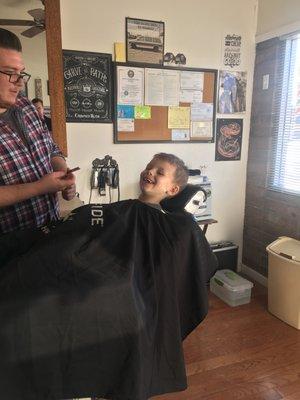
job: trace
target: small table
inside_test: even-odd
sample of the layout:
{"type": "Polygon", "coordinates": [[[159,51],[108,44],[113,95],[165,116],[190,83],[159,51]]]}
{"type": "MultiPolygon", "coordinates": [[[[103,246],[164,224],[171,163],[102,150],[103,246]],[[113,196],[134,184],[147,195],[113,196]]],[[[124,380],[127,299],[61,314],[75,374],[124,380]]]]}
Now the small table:
{"type": "Polygon", "coordinates": [[[209,219],[205,219],[198,221],[197,220],[198,225],[204,225],[203,230],[202,228],[204,235],[205,235],[207,231],[208,225],[213,224],[219,222],[216,220],[211,218],[209,219]]]}

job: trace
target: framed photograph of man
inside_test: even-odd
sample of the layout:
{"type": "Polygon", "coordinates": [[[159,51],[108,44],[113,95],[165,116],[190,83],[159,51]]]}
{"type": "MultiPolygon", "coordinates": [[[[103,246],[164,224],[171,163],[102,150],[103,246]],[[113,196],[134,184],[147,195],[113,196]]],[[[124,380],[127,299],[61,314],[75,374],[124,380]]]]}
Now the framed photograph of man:
{"type": "Polygon", "coordinates": [[[146,64],[163,65],[164,49],[164,43],[165,27],[164,22],[138,19],[127,17],[126,20],[126,52],[127,62],[141,63],[146,64]]]}

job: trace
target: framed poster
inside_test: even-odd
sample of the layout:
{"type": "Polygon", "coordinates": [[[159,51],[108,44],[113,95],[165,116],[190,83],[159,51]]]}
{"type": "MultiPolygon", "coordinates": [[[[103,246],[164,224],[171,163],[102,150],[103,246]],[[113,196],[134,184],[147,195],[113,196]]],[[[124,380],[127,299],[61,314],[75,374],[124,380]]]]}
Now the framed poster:
{"type": "Polygon", "coordinates": [[[241,63],[241,54],[242,36],[238,34],[228,34],[224,37],[223,46],[223,63],[226,67],[235,68],[233,67],[238,67],[241,63]]]}
{"type": "Polygon", "coordinates": [[[223,70],[219,72],[219,88],[218,111],[219,113],[223,114],[244,113],[246,110],[246,96],[247,76],[247,72],[231,71],[223,71],[223,70]]]}
{"type": "Polygon", "coordinates": [[[243,125],[243,119],[236,119],[228,118],[226,119],[217,119],[216,142],[215,161],[229,161],[240,160],[241,156],[242,139],[243,125]]]}
{"type": "Polygon", "coordinates": [[[65,90],[66,118],[66,122],[91,122],[108,123],[112,122],[112,58],[111,54],[89,52],[68,50],[63,50],[63,69],[65,90]]]}
{"type": "Polygon", "coordinates": [[[145,20],[126,17],[126,52],[127,62],[129,62],[158,65],[163,65],[164,51],[164,41],[165,27],[164,22],[145,20]]]}

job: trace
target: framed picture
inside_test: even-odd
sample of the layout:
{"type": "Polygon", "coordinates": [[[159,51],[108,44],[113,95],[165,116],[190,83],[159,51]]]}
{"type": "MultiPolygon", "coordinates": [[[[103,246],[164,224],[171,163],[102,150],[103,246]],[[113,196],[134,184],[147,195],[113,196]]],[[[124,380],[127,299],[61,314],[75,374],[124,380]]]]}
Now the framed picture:
{"type": "Polygon", "coordinates": [[[43,81],[39,78],[36,78],[34,81],[35,93],[35,97],[40,99],[43,100],[42,82],[43,81]]]}
{"type": "Polygon", "coordinates": [[[69,50],[63,50],[63,67],[66,110],[66,122],[91,122],[108,123],[112,122],[112,58],[111,54],[69,50]]]}
{"type": "Polygon", "coordinates": [[[223,70],[219,72],[219,89],[218,112],[221,114],[225,114],[244,113],[246,110],[246,96],[247,76],[247,72],[231,71],[223,71],[223,70]]]}
{"type": "Polygon", "coordinates": [[[215,161],[235,161],[241,159],[242,136],[243,128],[243,119],[238,119],[229,118],[225,119],[217,119],[216,142],[215,161]]]}
{"type": "Polygon", "coordinates": [[[164,47],[164,43],[165,27],[164,22],[145,20],[126,17],[126,52],[127,62],[159,65],[163,65],[164,47]]]}

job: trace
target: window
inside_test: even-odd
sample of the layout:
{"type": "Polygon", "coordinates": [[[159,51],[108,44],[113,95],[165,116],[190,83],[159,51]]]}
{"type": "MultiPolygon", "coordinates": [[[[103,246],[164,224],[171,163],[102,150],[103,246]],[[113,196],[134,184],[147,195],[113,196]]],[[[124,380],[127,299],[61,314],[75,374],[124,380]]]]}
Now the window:
{"type": "Polygon", "coordinates": [[[278,72],[276,77],[277,81],[277,87],[273,111],[274,117],[274,138],[272,150],[271,164],[269,172],[269,188],[279,191],[300,195],[300,34],[283,40],[280,51],[280,56],[278,72]]]}

